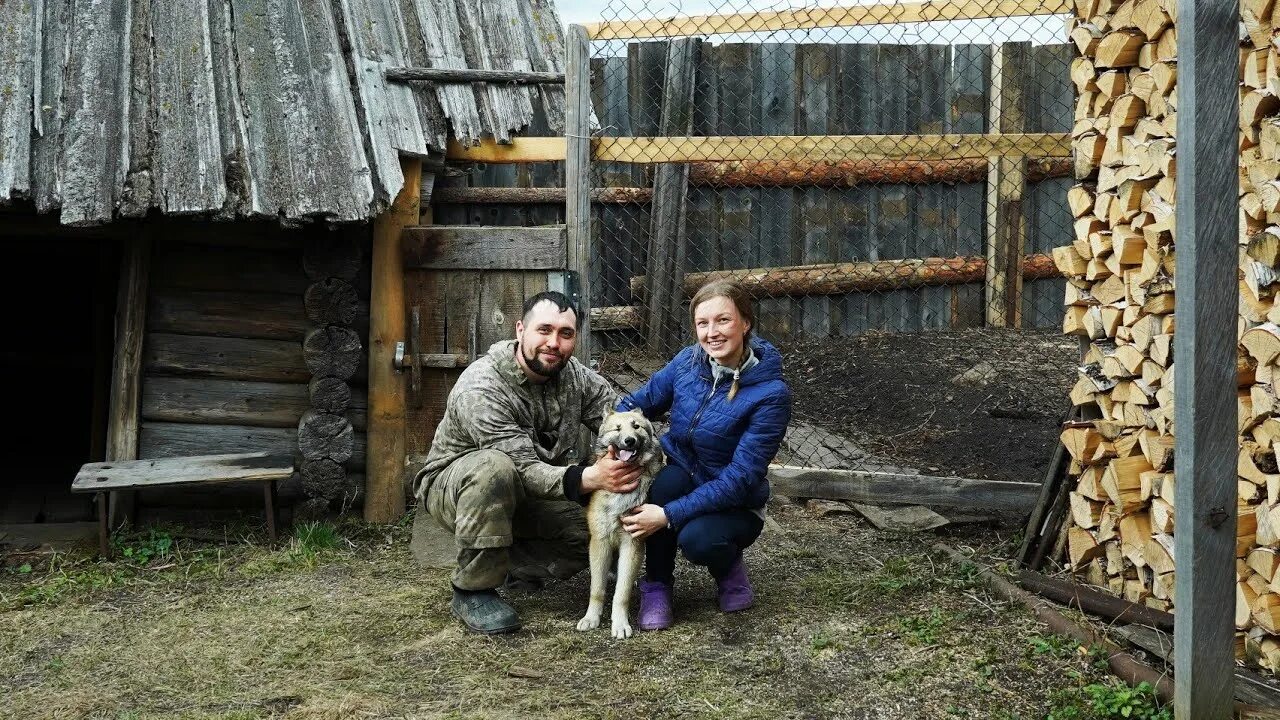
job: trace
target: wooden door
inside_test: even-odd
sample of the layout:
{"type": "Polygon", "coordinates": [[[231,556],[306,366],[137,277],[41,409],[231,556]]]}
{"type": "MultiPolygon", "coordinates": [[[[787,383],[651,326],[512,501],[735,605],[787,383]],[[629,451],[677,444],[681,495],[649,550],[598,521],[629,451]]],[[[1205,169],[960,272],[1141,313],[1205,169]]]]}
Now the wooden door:
{"type": "MultiPolygon", "coordinates": [[[[406,311],[410,334],[414,334],[415,307],[418,319],[416,332],[419,357],[429,357],[428,366],[422,367],[418,390],[412,388],[412,372],[407,370],[406,452],[409,457],[426,455],[454,382],[471,359],[483,355],[493,343],[514,337],[516,321],[520,319],[524,299],[548,288],[548,275],[562,272],[566,264],[566,234],[564,225],[528,227],[435,225],[405,228],[402,239],[406,311]]],[[[411,354],[414,344],[411,336],[406,343],[406,352],[411,354]]]]}

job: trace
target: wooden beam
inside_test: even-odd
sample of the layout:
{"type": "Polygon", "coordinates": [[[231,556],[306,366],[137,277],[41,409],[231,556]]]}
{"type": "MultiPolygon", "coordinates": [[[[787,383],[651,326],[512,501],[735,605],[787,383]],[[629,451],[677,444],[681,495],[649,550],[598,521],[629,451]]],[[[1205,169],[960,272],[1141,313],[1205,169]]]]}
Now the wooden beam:
{"type": "Polygon", "coordinates": [[[632,306],[592,307],[590,312],[593,329],[598,331],[637,330],[642,327],[643,317],[642,309],[638,306],[632,306]]]}
{"type": "Polygon", "coordinates": [[[1175,624],[1175,717],[1200,720],[1226,720],[1232,717],[1234,653],[1235,555],[1237,532],[1236,456],[1237,452],[1236,357],[1238,148],[1238,45],[1239,3],[1220,0],[1177,0],[1178,111],[1176,133],[1178,141],[1177,197],[1195,201],[1176,203],[1177,235],[1175,377],[1175,506],[1180,509],[1175,544],[1177,610],[1175,624]]]}
{"type": "MultiPolygon", "coordinates": [[[[952,160],[1007,155],[1035,158],[1072,158],[1069,133],[1024,133],[1017,134],[749,136],[673,137],[601,137],[590,140],[593,160],[646,163],[675,163],[721,161],[777,161],[853,157],[869,160],[952,160]]],[[[449,160],[504,164],[565,161],[566,138],[542,138],[520,137],[506,145],[488,138],[470,147],[450,139],[446,155],[449,160]]],[[[574,137],[581,143],[584,137],[574,137]]]]}
{"type": "Polygon", "coordinates": [[[507,226],[414,226],[404,228],[401,237],[404,268],[410,270],[476,269],[481,270],[561,270],[566,265],[566,227],[562,225],[525,227],[507,226]]]}
{"type": "MultiPolygon", "coordinates": [[[[141,390],[141,374],[152,246],[150,234],[140,232],[124,241],[116,303],[115,344],[105,458],[109,461],[128,461],[138,459],[141,390]]],[[[134,494],[129,491],[111,493],[108,522],[112,526],[128,521],[133,514],[134,494]]]]}
{"type": "Polygon", "coordinates": [[[110,489],[199,483],[285,480],[293,473],[294,465],[291,455],[275,455],[265,452],[196,456],[84,464],[72,484],[72,492],[99,492],[110,489]]]}
{"type": "MultiPolygon", "coordinates": [[[[852,292],[883,291],[926,286],[962,284],[981,281],[986,275],[986,259],[981,257],[958,257],[953,258],[896,259],[879,261],[823,264],[783,267],[689,273],[685,275],[684,289],[686,297],[691,297],[699,287],[714,280],[727,279],[740,283],[755,296],[793,296],[842,294],[852,292]]],[[[1060,275],[1049,254],[1032,254],[1023,259],[1023,275],[1032,279],[1055,277],[1060,275]]],[[[644,275],[631,279],[631,293],[637,297],[644,295],[647,282],[644,275]]]]}
{"type": "Polygon", "coordinates": [[[780,494],[795,497],[820,498],[874,503],[878,502],[1017,511],[1029,511],[1034,504],[1040,487],[1037,483],[978,480],[973,479],[845,470],[832,470],[770,464],[768,476],[774,490],[780,494]]]}
{"type": "Polygon", "coordinates": [[[705,15],[660,19],[600,22],[586,25],[591,40],[672,37],[714,34],[736,34],[752,32],[766,32],[938,21],[1060,14],[1072,13],[1073,5],[1067,0],[1050,0],[1043,2],[1028,0],[958,0],[954,2],[906,2],[846,7],[814,8],[734,14],[705,15]]]}
{"type": "Polygon", "coordinates": [[[870,160],[901,160],[906,159],[949,160],[1007,155],[1037,157],[1070,157],[1071,143],[1069,133],[1026,133],[1010,134],[767,136],[651,137],[616,138],[604,137],[594,140],[593,160],[650,163],[722,161],[774,161],[855,157],[870,160]]]}
{"type": "MultiPolygon", "coordinates": [[[[686,336],[682,308],[684,297],[682,292],[683,276],[686,263],[686,224],[689,168],[688,164],[664,164],[655,168],[646,260],[648,277],[644,330],[647,349],[657,356],[673,356],[683,344],[686,336]]],[[[700,41],[695,38],[678,38],[667,43],[661,114],[658,131],[669,136],[687,136],[693,131],[693,96],[696,83],[700,41]]]]}
{"type": "Polygon", "coordinates": [[[566,160],[566,138],[562,137],[539,138],[531,137],[519,137],[506,144],[501,144],[490,138],[486,138],[476,145],[465,145],[452,138],[449,139],[446,151],[446,160],[481,162],[501,164],[536,162],[562,162],[566,160]]]}
{"type": "MultiPolygon", "coordinates": [[[[989,160],[980,158],[963,158],[954,160],[868,160],[822,159],[806,160],[699,162],[690,164],[690,184],[715,187],[851,187],[867,183],[881,184],[904,183],[916,184],[985,182],[988,178],[989,160]]],[[[1014,159],[1024,163],[1029,181],[1072,176],[1074,169],[1072,158],[1014,159]]]]}
{"type": "MultiPolygon", "coordinates": [[[[986,325],[990,327],[1021,327],[1022,287],[1022,274],[1019,267],[1026,243],[1026,226],[1023,210],[1023,198],[1027,181],[1025,159],[998,155],[989,158],[986,213],[987,239],[987,271],[984,292],[986,325]]],[[[1003,133],[1020,133],[1025,129],[1023,80],[1030,55],[1030,42],[1002,44],[992,58],[990,87],[992,97],[988,127],[1003,133]]]]}
{"type": "MultiPolygon", "coordinates": [[[[565,204],[567,199],[567,190],[563,188],[466,187],[436,188],[430,200],[431,204],[565,204]]],[[[591,189],[591,202],[605,204],[649,203],[653,194],[650,188],[627,187],[607,187],[591,189]]]]}
{"type": "Polygon", "coordinates": [[[426,83],[451,83],[460,84],[480,82],[489,83],[522,84],[564,84],[566,76],[562,73],[528,71],[458,68],[399,67],[387,69],[384,73],[385,78],[390,81],[419,84],[426,83]]]}
{"type": "Polygon", "coordinates": [[[591,272],[591,208],[590,204],[591,178],[591,93],[590,43],[585,27],[570,24],[566,36],[565,138],[561,138],[564,145],[566,195],[567,257],[566,271],[576,275],[577,281],[571,288],[581,323],[574,354],[590,367],[592,346],[590,304],[591,272]]]}
{"type": "Polygon", "coordinates": [[[402,157],[401,166],[404,184],[390,208],[374,220],[370,309],[368,392],[369,401],[364,518],[372,523],[394,523],[405,511],[404,467],[405,451],[405,393],[404,380],[394,367],[396,343],[405,340],[406,319],[404,275],[400,238],[404,227],[418,224],[422,173],[420,160],[402,157]]]}

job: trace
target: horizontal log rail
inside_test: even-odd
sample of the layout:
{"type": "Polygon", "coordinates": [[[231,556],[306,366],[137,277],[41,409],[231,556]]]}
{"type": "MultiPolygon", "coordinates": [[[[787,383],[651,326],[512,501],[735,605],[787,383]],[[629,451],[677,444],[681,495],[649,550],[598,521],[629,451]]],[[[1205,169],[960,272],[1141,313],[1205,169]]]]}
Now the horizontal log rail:
{"type": "MultiPolygon", "coordinates": [[[[704,283],[721,279],[736,281],[755,297],[811,296],[866,292],[885,292],[927,286],[954,285],[985,282],[986,262],[985,257],[955,257],[894,260],[687,273],[684,277],[684,292],[691,297],[704,283]]],[[[642,309],[638,306],[591,307],[591,322],[593,330],[605,331],[638,329],[642,327],[642,309]]],[[[1023,275],[1026,280],[1061,277],[1049,254],[1033,254],[1023,257],[1023,275]]],[[[643,298],[645,275],[632,278],[630,286],[633,298],[643,298]]]]}
{"type": "MultiPolygon", "coordinates": [[[[754,295],[772,297],[841,294],[853,292],[886,291],[936,285],[953,285],[985,281],[986,257],[902,259],[688,273],[684,274],[684,291],[690,297],[703,285],[714,280],[731,280],[737,282],[754,295]]],[[[1061,275],[1049,254],[1029,254],[1023,259],[1023,278],[1030,279],[1057,277],[1061,275]]],[[[645,289],[645,275],[631,278],[630,288],[634,297],[643,297],[645,289]]]]}
{"type": "Polygon", "coordinates": [[[565,84],[565,73],[549,72],[456,68],[401,67],[388,69],[383,73],[387,80],[406,83],[422,83],[461,84],[479,82],[517,84],[565,84]]]}
{"type": "MultiPolygon", "coordinates": [[[[838,163],[845,160],[926,160],[942,161],[1022,155],[1032,159],[1072,157],[1070,135],[1066,133],[1011,133],[1003,134],[756,136],[599,137],[592,140],[592,160],[600,161],[647,163],[691,163],[721,161],[838,163]]],[[[474,145],[465,145],[451,138],[446,151],[447,160],[494,163],[561,162],[565,159],[566,138],[520,137],[505,145],[488,138],[474,145]]]]}
{"type": "Polygon", "coordinates": [[[1072,3],[1067,0],[1049,0],[1045,2],[1030,0],[961,0],[954,2],[902,2],[844,7],[815,8],[735,14],[719,14],[670,18],[592,23],[585,25],[589,39],[600,40],[691,36],[697,35],[820,29],[837,27],[1044,15],[1065,14],[1073,11],[1072,3]]]}
{"type": "MultiPolygon", "coordinates": [[[[990,167],[987,159],[958,160],[844,161],[699,162],[690,164],[690,185],[723,188],[776,187],[849,187],[871,183],[906,183],[915,184],[985,182],[990,167]]],[[[563,204],[566,200],[565,188],[448,187],[434,189],[426,202],[436,204],[563,204]]],[[[649,203],[652,198],[652,189],[635,187],[605,187],[592,190],[591,202],[603,204],[649,203]]],[[[1028,179],[1033,182],[1072,175],[1074,166],[1071,158],[1028,158],[1027,163],[1028,179]]]]}
{"type": "Polygon", "coordinates": [[[593,160],[646,163],[672,163],[718,161],[781,161],[807,159],[814,160],[948,160],[1020,155],[1035,157],[1071,157],[1071,142],[1069,133],[1015,133],[1009,134],[766,136],[648,137],[604,137],[593,140],[593,160]]]}

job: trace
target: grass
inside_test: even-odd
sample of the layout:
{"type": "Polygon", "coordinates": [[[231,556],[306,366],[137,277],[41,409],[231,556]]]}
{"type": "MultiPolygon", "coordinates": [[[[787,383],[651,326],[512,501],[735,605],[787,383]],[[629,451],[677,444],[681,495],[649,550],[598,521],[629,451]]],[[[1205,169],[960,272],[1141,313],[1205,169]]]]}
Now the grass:
{"type": "Polygon", "coordinates": [[[119,538],[124,546],[153,550],[107,563],[69,555],[0,575],[0,717],[133,719],[500,718],[507,717],[860,718],[1041,718],[1094,702],[1087,689],[1106,677],[1070,644],[1044,635],[1030,616],[987,595],[973,576],[926,553],[930,535],[914,538],[876,532],[849,516],[818,519],[788,505],[772,511],[785,533],[767,535],[747,555],[759,596],[756,608],[730,617],[717,612],[710,578],[681,564],[677,579],[675,627],[618,642],[602,632],[580,633],[573,629],[588,595],[586,575],[511,599],[526,622],[521,633],[499,637],[468,636],[448,613],[448,572],[419,570],[407,553],[408,527],[371,527],[358,522],[297,526],[287,542],[273,549],[249,541],[221,547],[192,543],[176,529],[119,538]]]}

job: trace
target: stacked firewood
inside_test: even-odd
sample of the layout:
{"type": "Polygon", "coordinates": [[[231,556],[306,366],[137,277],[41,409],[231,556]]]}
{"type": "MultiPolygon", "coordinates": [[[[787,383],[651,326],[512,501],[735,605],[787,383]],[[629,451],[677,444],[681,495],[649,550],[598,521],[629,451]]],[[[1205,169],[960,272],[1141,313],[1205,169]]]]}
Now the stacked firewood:
{"type": "MultiPolygon", "coordinates": [[[[1177,105],[1176,0],[1076,0],[1077,17],[1070,36],[1080,50],[1070,74],[1078,92],[1073,140],[1078,181],[1067,197],[1075,219],[1073,243],[1054,251],[1055,263],[1068,278],[1064,331],[1089,340],[1071,398],[1089,420],[1071,423],[1061,433],[1075,481],[1066,536],[1069,564],[1083,579],[1128,599],[1164,610],[1174,610],[1174,538],[1176,516],[1173,468],[1174,408],[1175,140],[1177,105]]],[[[1240,448],[1238,461],[1237,608],[1238,647],[1268,668],[1280,670],[1280,478],[1274,449],[1280,438],[1280,406],[1273,381],[1280,378],[1280,304],[1275,301],[1280,279],[1280,33],[1280,1],[1243,0],[1242,15],[1248,38],[1242,41],[1240,68],[1240,290],[1238,384],[1240,448]]]]}
{"type": "Polygon", "coordinates": [[[359,314],[359,298],[353,283],[360,269],[363,254],[359,245],[341,233],[327,233],[308,242],[303,255],[304,270],[312,283],[304,293],[306,318],[315,326],[306,335],[303,346],[304,359],[312,375],[309,395],[312,407],[302,415],[298,425],[298,449],[302,457],[301,472],[302,487],[308,498],[296,511],[300,516],[313,518],[326,514],[333,502],[351,491],[344,465],[353,455],[355,448],[355,430],[346,415],[351,408],[352,394],[349,382],[359,368],[364,349],[359,334],[352,327],[359,314]]]}

